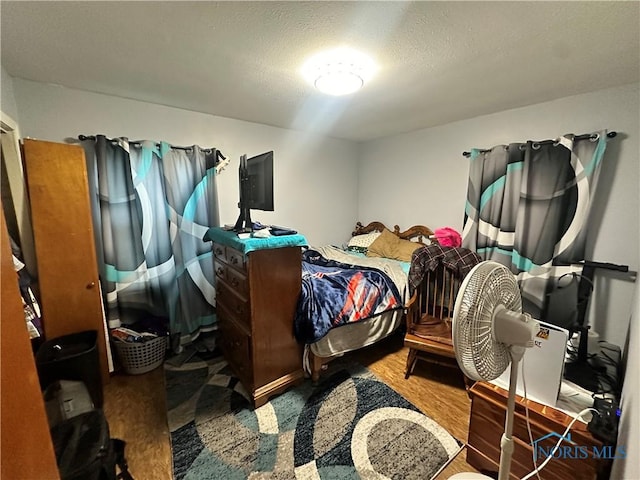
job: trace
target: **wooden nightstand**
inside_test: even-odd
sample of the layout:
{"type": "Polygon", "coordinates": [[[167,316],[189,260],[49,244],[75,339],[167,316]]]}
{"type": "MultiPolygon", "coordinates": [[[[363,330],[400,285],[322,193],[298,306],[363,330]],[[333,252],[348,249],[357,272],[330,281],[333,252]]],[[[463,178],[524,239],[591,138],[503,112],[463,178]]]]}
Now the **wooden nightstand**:
{"type": "MultiPolygon", "coordinates": [[[[477,382],[470,388],[469,393],[472,401],[467,452],[467,462],[479,470],[498,472],[500,452],[500,440],[503,435],[508,391],[489,383],[477,382]]],[[[570,432],[573,445],[565,442],[560,445],[567,447],[562,458],[553,458],[540,473],[540,478],[547,480],[578,479],[607,479],[613,460],[598,458],[593,454],[595,446],[602,453],[603,444],[588,432],[586,424],[576,421],[570,432]],[[578,458],[567,458],[571,456],[578,458]]],[[[555,444],[573,418],[557,409],[527,400],[533,440],[548,452],[555,444]],[[548,435],[544,440],[536,441],[548,435]]],[[[515,406],[513,436],[514,440],[514,449],[511,467],[511,478],[521,478],[533,470],[533,450],[527,430],[524,398],[517,396],[515,406]]],[[[545,459],[538,458],[538,465],[545,459]]]]}

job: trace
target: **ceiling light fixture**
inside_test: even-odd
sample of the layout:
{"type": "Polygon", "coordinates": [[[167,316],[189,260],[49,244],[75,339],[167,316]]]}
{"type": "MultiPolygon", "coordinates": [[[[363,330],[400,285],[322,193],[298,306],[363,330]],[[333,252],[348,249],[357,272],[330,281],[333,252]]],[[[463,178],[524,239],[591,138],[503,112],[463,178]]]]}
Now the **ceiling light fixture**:
{"type": "Polygon", "coordinates": [[[368,56],[349,48],[341,47],[336,49],[318,53],[309,59],[302,67],[302,75],[314,86],[324,93],[337,96],[350,94],[360,89],[372,76],[375,70],[375,64],[368,56]]]}

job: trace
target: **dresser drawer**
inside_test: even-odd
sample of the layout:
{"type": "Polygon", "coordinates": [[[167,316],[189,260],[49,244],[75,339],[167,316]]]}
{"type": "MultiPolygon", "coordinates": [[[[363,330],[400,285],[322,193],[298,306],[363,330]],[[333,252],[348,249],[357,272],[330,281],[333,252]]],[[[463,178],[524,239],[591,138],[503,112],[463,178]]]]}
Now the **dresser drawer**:
{"type": "Polygon", "coordinates": [[[225,316],[225,310],[222,306],[222,315],[219,314],[220,346],[225,358],[235,372],[250,390],[253,388],[253,382],[251,362],[250,339],[247,335],[225,316]]]}
{"type": "Polygon", "coordinates": [[[225,271],[226,278],[225,278],[229,286],[238,294],[243,297],[247,299],[249,298],[249,283],[247,277],[245,273],[232,268],[227,267],[225,271]]]}
{"type": "MultiPolygon", "coordinates": [[[[218,307],[222,306],[229,317],[237,323],[246,327],[248,333],[250,332],[251,326],[250,316],[251,314],[250,305],[248,299],[239,295],[237,292],[230,288],[228,284],[223,281],[219,281],[216,286],[217,291],[216,302],[218,307]]],[[[232,269],[228,269],[227,273],[231,270],[232,269]]]]}
{"type": "Polygon", "coordinates": [[[215,273],[217,278],[227,283],[230,288],[239,295],[246,299],[249,299],[249,283],[245,272],[237,270],[228,266],[227,264],[217,259],[214,262],[215,273]]]}
{"type": "Polygon", "coordinates": [[[233,267],[242,271],[246,270],[245,269],[245,256],[240,252],[232,248],[228,247],[226,249],[226,255],[227,263],[233,267]]]}
{"type": "Polygon", "coordinates": [[[226,262],[227,260],[226,252],[226,248],[225,246],[220,244],[214,243],[213,245],[213,249],[214,257],[222,260],[226,262]]]}
{"type": "Polygon", "coordinates": [[[214,261],[214,268],[215,274],[217,278],[223,280],[227,280],[227,273],[226,273],[228,269],[226,264],[219,259],[217,257],[214,261]]]}

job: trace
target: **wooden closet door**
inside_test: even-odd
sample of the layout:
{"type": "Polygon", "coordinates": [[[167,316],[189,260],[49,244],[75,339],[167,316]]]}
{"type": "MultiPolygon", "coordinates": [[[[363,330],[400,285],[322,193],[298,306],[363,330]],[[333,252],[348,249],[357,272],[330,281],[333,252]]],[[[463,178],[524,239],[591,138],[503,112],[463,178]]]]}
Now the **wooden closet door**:
{"type": "Polygon", "coordinates": [[[58,470],[36,369],[19,292],[17,276],[14,269],[4,215],[0,208],[1,251],[0,340],[1,397],[0,406],[0,450],[2,457],[0,464],[0,479],[59,479],[58,470]]]}
{"type": "Polygon", "coordinates": [[[80,146],[25,139],[23,145],[25,166],[32,218],[35,248],[38,266],[38,279],[42,308],[45,334],[47,339],[87,330],[97,330],[100,365],[103,383],[108,383],[109,371],[97,264],[84,150],[80,146]]]}

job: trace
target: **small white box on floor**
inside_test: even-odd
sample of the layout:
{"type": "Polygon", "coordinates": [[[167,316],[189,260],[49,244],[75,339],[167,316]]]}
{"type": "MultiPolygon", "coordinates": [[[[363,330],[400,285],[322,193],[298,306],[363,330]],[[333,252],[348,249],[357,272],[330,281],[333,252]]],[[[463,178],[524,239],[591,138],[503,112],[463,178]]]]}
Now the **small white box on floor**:
{"type": "MultiPolygon", "coordinates": [[[[540,321],[540,329],[535,339],[534,347],[526,349],[524,356],[519,365],[518,378],[516,393],[524,397],[524,383],[526,379],[527,398],[536,402],[555,407],[562,382],[566,350],[569,334],[568,330],[540,321]]],[[[501,376],[490,382],[508,391],[510,376],[510,365],[501,376]]]]}

